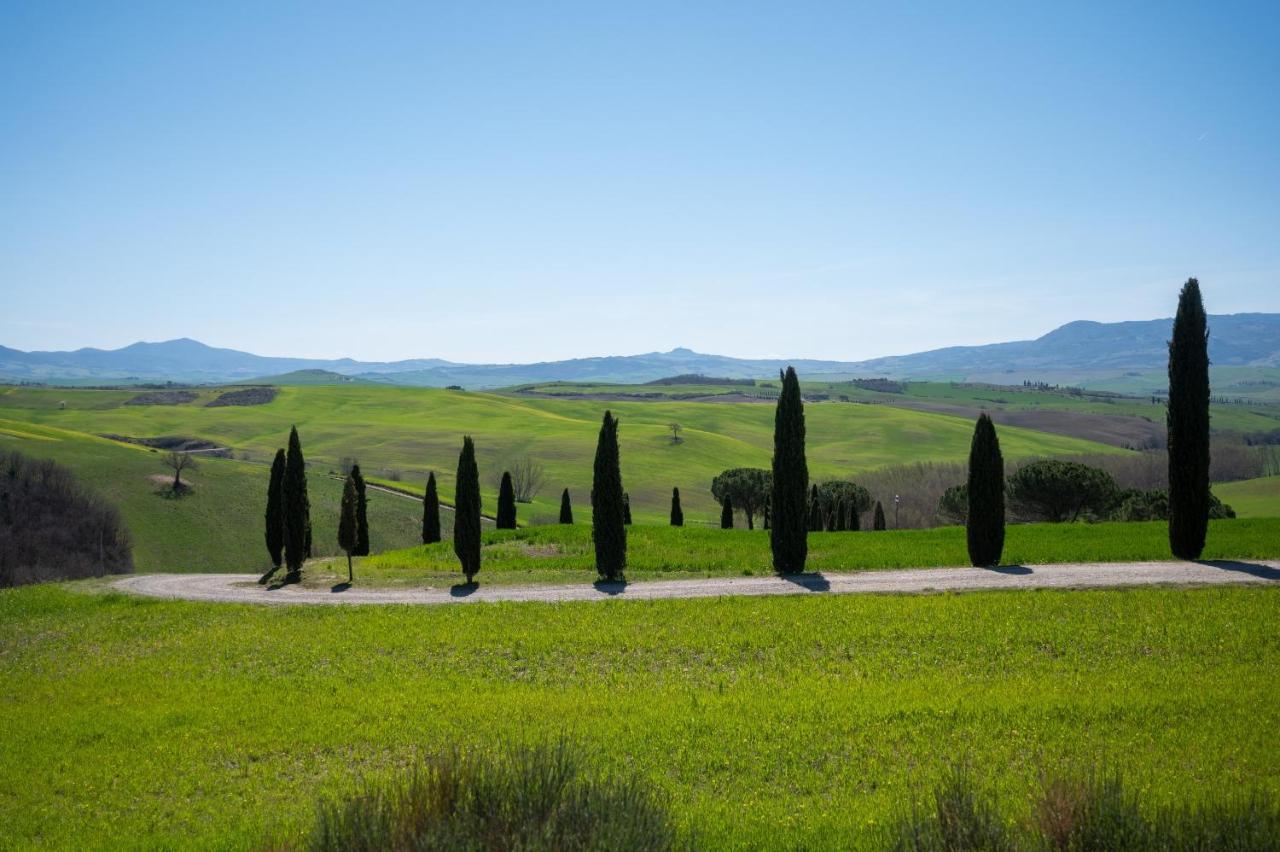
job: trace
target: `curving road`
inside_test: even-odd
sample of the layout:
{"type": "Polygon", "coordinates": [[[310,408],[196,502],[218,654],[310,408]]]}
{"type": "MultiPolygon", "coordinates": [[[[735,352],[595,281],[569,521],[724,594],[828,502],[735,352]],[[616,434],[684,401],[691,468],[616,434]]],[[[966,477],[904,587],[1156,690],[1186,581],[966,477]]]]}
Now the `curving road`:
{"type": "Polygon", "coordinates": [[[265,604],[444,604],[470,602],[524,601],[553,602],[622,599],[648,600],[678,598],[804,594],[896,593],[1045,588],[1091,588],[1172,584],[1177,585],[1280,584],[1280,561],[1221,561],[1064,564],[1004,567],[996,569],[940,568],[801,575],[790,579],[775,577],[736,577],[609,584],[473,586],[458,585],[450,589],[387,589],[337,586],[331,591],[292,587],[269,588],[259,585],[253,574],[160,574],[134,575],[113,582],[114,589],[146,596],[202,601],[265,604]]]}

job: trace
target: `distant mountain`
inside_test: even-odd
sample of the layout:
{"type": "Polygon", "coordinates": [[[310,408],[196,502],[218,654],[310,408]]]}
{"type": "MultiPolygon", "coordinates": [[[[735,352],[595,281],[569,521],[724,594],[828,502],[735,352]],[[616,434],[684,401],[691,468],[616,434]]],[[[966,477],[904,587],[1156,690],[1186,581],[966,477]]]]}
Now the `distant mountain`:
{"type": "MultiPolygon", "coordinates": [[[[231,349],[215,348],[187,338],[159,343],[136,343],[118,350],[82,349],[71,352],[24,352],[0,346],[0,378],[11,381],[130,383],[174,382],[225,383],[267,380],[281,384],[339,382],[346,376],[372,382],[439,387],[454,385],[477,389],[556,381],[638,383],[681,374],[698,374],[734,378],[769,378],[790,363],[804,376],[831,375],[925,379],[982,380],[1114,375],[1159,372],[1165,368],[1171,319],[1114,323],[1072,322],[1034,340],[941,349],[859,362],[774,359],[738,359],[677,348],[671,351],[526,364],[462,364],[436,359],[415,359],[393,362],[264,357],[231,349]]],[[[1215,366],[1280,367],[1280,314],[1253,314],[1210,316],[1210,356],[1215,366]]]]}

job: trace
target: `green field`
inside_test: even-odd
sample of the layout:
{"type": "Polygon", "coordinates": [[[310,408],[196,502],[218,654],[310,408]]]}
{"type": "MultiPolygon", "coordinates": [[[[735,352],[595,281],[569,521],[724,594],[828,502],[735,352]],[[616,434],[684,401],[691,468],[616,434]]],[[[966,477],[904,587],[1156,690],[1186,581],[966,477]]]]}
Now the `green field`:
{"type": "Polygon", "coordinates": [[[1271,476],[1236,482],[1214,485],[1214,493],[1221,499],[1231,505],[1239,518],[1280,518],[1280,476],[1271,476]]]}
{"type": "Polygon", "coordinates": [[[0,749],[0,814],[6,845],[75,848],[122,846],[243,848],[306,828],[317,796],[341,797],[362,777],[397,770],[425,751],[569,736],[584,743],[603,767],[636,772],[670,794],[677,819],[711,848],[748,845],[790,848],[864,845],[952,759],[966,759],[1017,808],[1043,772],[1102,762],[1119,769],[1153,801],[1184,801],[1249,786],[1280,794],[1280,642],[1274,629],[1280,588],[1235,588],[993,593],[421,607],[259,607],[160,601],[42,586],[0,592],[0,689],[8,748],[0,749]]]}
{"type": "MultiPolygon", "coordinates": [[[[768,467],[772,450],[773,406],[765,404],[726,405],[688,402],[611,402],[544,399],[439,390],[372,386],[284,387],[268,405],[206,408],[203,403],[217,391],[204,391],[197,402],[173,406],[126,406],[134,391],[9,388],[0,391],[0,418],[97,434],[107,433],[141,437],[180,435],[213,441],[263,462],[286,440],[290,425],[297,424],[309,462],[323,469],[335,467],[342,456],[358,457],[367,476],[401,478],[406,486],[420,490],[429,470],[437,471],[443,496],[450,498],[462,435],[475,437],[486,506],[496,504],[496,475],[511,460],[527,453],[546,466],[546,486],[531,505],[521,505],[521,520],[537,523],[556,520],[560,490],[568,486],[580,510],[587,506],[595,443],[603,410],[610,407],[619,415],[623,478],[638,520],[665,520],[672,487],[680,487],[688,523],[713,523],[719,511],[709,492],[710,480],[723,469],[738,466],[768,467]],[[674,421],[683,425],[683,443],[672,444],[666,425],[674,421]]],[[[850,477],[868,469],[902,462],[966,459],[973,428],[969,419],[888,407],[827,402],[807,406],[808,463],[814,478],[850,477]]],[[[1001,428],[1005,458],[1121,451],[1096,443],[1024,429],[1001,428]]]]}

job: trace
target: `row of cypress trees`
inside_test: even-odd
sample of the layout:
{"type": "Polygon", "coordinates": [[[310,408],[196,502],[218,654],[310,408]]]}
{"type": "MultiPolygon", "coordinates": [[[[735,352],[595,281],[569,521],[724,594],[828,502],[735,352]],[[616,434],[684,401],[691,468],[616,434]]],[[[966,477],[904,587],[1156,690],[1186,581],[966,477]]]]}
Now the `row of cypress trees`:
{"type": "Polygon", "coordinates": [[[268,487],[268,495],[265,516],[265,541],[272,565],[259,581],[265,584],[283,565],[286,569],[285,582],[296,582],[300,579],[303,562],[311,556],[312,534],[310,515],[310,505],[307,489],[305,463],[297,430],[295,426],[291,428],[287,449],[278,449],[273,461],[268,487]]]}

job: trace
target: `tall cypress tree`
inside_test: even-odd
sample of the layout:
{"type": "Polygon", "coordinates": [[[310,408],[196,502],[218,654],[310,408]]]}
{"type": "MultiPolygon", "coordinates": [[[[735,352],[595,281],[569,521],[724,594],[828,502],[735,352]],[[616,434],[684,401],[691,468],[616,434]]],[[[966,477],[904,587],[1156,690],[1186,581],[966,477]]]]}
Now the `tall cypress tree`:
{"type": "Polygon", "coordinates": [[[1005,533],[1005,485],[1003,460],[994,425],[987,414],[983,412],[977,420],[971,446],[967,487],[968,500],[967,543],[971,563],[978,567],[987,567],[999,564],[1003,548],[1005,533]]]}
{"type": "Polygon", "coordinates": [[[878,531],[883,531],[887,529],[885,515],[881,502],[877,500],[874,507],[873,524],[873,530],[878,531]]]}
{"type": "Polygon", "coordinates": [[[517,523],[515,497],[510,471],[504,471],[501,481],[499,493],[496,520],[496,528],[501,529],[516,529],[517,523]]]}
{"type": "Polygon", "coordinates": [[[1210,398],[1207,320],[1197,279],[1191,277],[1182,288],[1169,346],[1167,428],[1169,484],[1169,540],[1172,554],[1180,559],[1193,560],[1200,558],[1205,543],[1209,509],[1210,420],[1209,409],[1210,398]]]}
{"type": "Polygon", "coordinates": [[[561,501],[560,510],[559,523],[571,525],[574,523],[569,490],[567,487],[563,491],[561,501]]]}
{"type": "Polygon", "coordinates": [[[441,539],[440,512],[436,479],[432,470],[429,475],[424,495],[424,500],[422,532],[422,540],[424,544],[438,543],[441,539]]]}
{"type": "Polygon", "coordinates": [[[264,581],[282,565],[284,542],[284,524],[283,485],[286,463],[285,449],[278,449],[271,467],[265,516],[265,541],[273,567],[264,577],[264,581]]]}
{"type": "Polygon", "coordinates": [[[370,554],[369,533],[367,517],[367,507],[366,484],[358,464],[352,464],[350,475],[356,490],[356,523],[357,537],[353,555],[366,556],[370,554]]]}
{"type": "Polygon", "coordinates": [[[599,435],[593,470],[592,509],[593,535],[597,569],[601,577],[607,580],[616,580],[622,577],[626,562],[626,541],[624,493],[622,487],[617,431],[619,422],[606,410],[599,435]]]}
{"type": "Polygon", "coordinates": [[[848,523],[848,530],[853,531],[860,531],[860,518],[857,498],[850,500],[848,523]]]}
{"type": "Polygon", "coordinates": [[[731,497],[725,496],[722,506],[720,525],[721,529],[733,529],[733,511],[731,497]]]}
{"type": "Polygon", "coordinates": [[[816,484],[814,484],[811,489],[809,500],[809,531],[822,531],[824,527],[824,520],[820,498],[816,484]]]}
{"type": "Polygon", "coordinates": [[[672,494],[670,517],[670,525],[681,527],[684,525],[684,518],[680,501],[680,495],[678,487],[674,487],[672,494]]]}
{"type": "Polygon", "coordinates": [[[832,510],[832,527],[833,531],[846,531],[847,526],[846,522],[847,518],[847,511],[845,502],[837,498],[833,501],[832,510]]]}
{"type": "Polygon", "coordinates": [[[629,493],[625,492],[623,494],[623,515],[624,525],[628,526],[632,525],[632,517],[629,493]]]}
{"type": "Polygon", "coordinates": [[[788,367],[782,378],[782,386],[775,414],[774,451],[772,465],[771,523],[770,536],[774,570],[781,574],[803,573],[807,554],[807,533],[808,515],[806,502],[809,486],[805,449],[805,424],[802,400],[798,378],[793,367],[788,367]]]}
{"type": "Polygon", "coordinates": [[[456,480],[454,530],[454,550],[467,581],[471,583],[480,569],[481,555],[481,500],[478,470],[473,442],[470,436],[465,436],[459,459],[456,480]]]}
{"type": "Polygon", "coordinates": [[[359,545],[358,520],[359,489],[356,480],[356,467],[345,479],[340,508],[340,515],[338,527],[338,540],[340,548],[345,552],[348,560],[349,576],[348,584],[353,582],[352,557],[359,545]]]}
{"type": "Polygon", "coordinates": [[[284,543],[286,572],[286,582],[296,582],[300,580],[302,566],[310,551],[310,535],[311,529],[304,457],[301,448],[296,426],[290,430],[282,488],[284,511],[284,543]]]}

